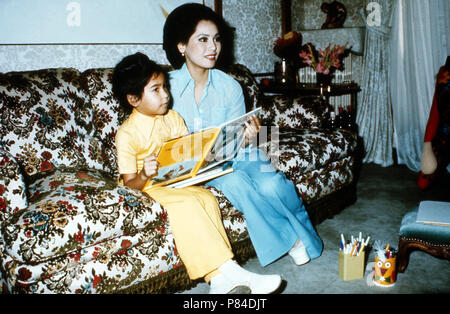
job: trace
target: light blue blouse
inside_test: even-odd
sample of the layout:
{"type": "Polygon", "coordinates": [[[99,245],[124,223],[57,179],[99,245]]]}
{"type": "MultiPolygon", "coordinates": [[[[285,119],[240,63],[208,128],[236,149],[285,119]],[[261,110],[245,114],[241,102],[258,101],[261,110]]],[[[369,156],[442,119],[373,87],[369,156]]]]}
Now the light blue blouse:
{"type": "Polygon", "coordinates": [[[240,84],[233,78],[227,74],[217,69],[213,69],[209,70],[209,77],[201,98],[200,104],[198,106],[195,100],[194,89],[194,82],[187,68],[186,63],[180,69],[169,72],[170,82],[170,90],[174,105],[172,109],[178,112],[183,117],[190,132],[197,131],[204,128],[217,126],[226,121],[231,120],[246,113],[244,96],[240,84]]]}
{"type": "MultiPolygon", "coordinates": [[[[244,214],[250,236],[261,265],[265,266],[289,251],[298,238],[302,239],[310,258],[315,258],[320,255],[323,247],[322,243],[310,221],[301,199],[297,195],[294,184],[272,166],[268,157],[257,148],[252,149],[247,145],[232,162],[233,172],[214,179],[205,184],[218,188],[236,208],[244,214]],[[261,169],[270,169],[270,171],[261,171],[261,169]]],[[[206,127],[216,126],[245,114],[245,101],[240,84],[230,76],[219,70],[213,69],[209,71],[209,78],[198,106],[195,100],[194,91],[194,82],[185,64],[181,69],[170,72],[170,88],[174,103],[173,109],[183,117],[190,133],[206,127]]]]}

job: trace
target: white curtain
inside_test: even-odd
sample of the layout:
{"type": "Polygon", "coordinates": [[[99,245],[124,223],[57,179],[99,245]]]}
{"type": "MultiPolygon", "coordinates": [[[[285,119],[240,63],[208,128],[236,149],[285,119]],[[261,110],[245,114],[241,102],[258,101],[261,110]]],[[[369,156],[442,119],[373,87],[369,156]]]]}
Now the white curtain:
{"type": "Polygon", "coordinates": [[[391,103],[390,101],[388,80],[389,72],[389,59],[390,55],[389,44],[393,0],[365,0],[365,7],[367,11],[362,10],[361,14],[366,24],[365,42],[363,62],[362,66],[361,95],[361,100],[358,107],[356,120],[359,128],[359,135],[363,138],[365,153],[363,160],[364,163],[374,162],[383,166],[388,166],[393,164],[392,148],[393,146],[393,127],[391,103]]]}
{"type": "Polygon", "coordinates": [[[394,134],[398,160],[399,164],[404,164],[412,171],[420,171],[424,135],[433,97],[436,75],[440,67],[445,64],[446,59],[450,52],[450,0],[395,0],[393,23],[392,27],[391,46],[390,82],[395,134],[394,134]]]}

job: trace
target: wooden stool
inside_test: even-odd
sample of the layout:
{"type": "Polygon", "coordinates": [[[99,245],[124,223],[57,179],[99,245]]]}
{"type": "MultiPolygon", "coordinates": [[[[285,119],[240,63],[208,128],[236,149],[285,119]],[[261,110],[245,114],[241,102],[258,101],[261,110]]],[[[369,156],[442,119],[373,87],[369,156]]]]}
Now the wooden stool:
{"type": "Polygon", "coordinates": [[[402,220],[399,233],[398,257],[397,262],[398,272],[403,273],[407,268],[411,251],[416,250],[420,250],[439,258],[450,260],[450,227],[437,225],[420,223],[416,222],[417,210],[406,213],[402,220]]]}

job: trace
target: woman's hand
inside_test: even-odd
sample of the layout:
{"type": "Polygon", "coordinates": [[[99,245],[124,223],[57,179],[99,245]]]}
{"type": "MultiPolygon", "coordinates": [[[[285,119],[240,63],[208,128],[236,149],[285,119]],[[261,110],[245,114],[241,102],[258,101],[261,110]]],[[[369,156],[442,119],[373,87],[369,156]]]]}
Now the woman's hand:
{"type": "Polygon", "coordinates": [[[257,116],[251,116],[249,120],[245,124],[246,127],[244,133],[245,139],[244,143],[246,145],[252,142],[252,139],[257,136],[258,133],[261,127],[260,122],[257,116]]]}

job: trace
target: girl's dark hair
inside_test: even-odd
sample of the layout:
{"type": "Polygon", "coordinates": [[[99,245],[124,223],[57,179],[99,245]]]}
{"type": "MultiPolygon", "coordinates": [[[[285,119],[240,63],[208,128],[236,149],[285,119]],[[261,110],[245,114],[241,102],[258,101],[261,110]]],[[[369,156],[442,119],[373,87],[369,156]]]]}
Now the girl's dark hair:
{"type": "Polygon", "coordinates": [[[185,60],[178,50],[177,45],[179,42],[186,44],[194,32],[199,22],[204,20],[213,22],[217,27],[221,38],[222,48],[217,64],[218,68],[224,67],[233,61],[233,56],[232,33],[231,29],[222,17],[216,13],[209,7],[196,3],[187,3],[176,8],[170,13],[166,20],[163,31],[163,49],[165,50],[167,59],[175,69],[179,69],[183,64],[185,60]]]}
{"type": "Polygon", "coordinates": [[[120,104],[126,113],[130,113],[132,111],[132,107],[129,103],[127,99],[128,94],[136,96],[140,99],[142,97],[145,87],[154,75],[163,74],[167,79],[165,70],[160,65],[149,59],[149,57],[142,53],[139,52],[125,57],[115,66],[112,77],[112,90],[115,97],[119,100],[120,104]]]}

